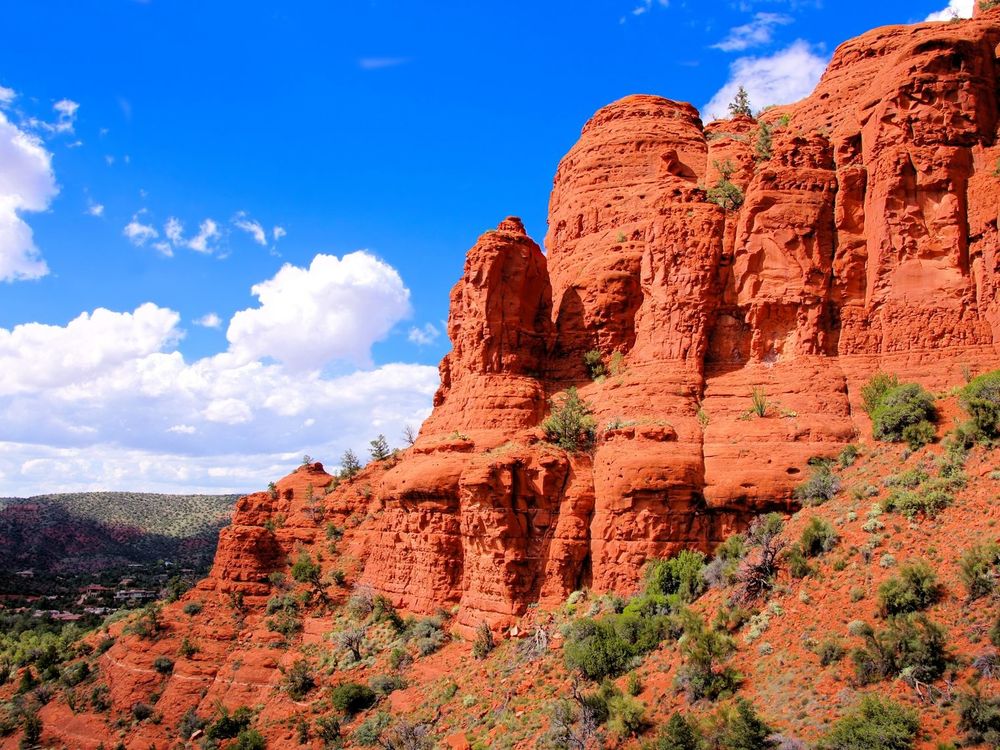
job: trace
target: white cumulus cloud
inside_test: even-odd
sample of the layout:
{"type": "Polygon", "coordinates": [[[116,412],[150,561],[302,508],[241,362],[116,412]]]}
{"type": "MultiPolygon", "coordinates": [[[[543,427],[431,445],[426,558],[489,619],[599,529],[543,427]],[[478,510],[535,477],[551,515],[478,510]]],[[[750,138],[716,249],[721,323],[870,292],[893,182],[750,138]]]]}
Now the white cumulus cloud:
{"type": "Polygon", "coordinates": [[[278,241],[287,235],[287,232],[285,228],[281,226],[274,226],[272,232],[272,236],[274,241],[278,241]]]}
{"type": "Polygon", "coordinates": [[[32,229],[22,218],[23,213],[45,211],[59,191],[51,164],[51,155],[38,139],[14,125],[0,111],[0,281],[35,279],[48,274],[48,268],[34,242],[32,229]]]}
{"type": "Polygon", "coordinates": [[[797,40],[792,45],[769,56],[749,56],[738,58],[730,65],[729,78],[726,83],[701,110],[703,119],[707,120],[725,115],[729,104],[733,99],[741,85],[746,89],[753,105],[756,109],[775,104],[784,104],[798,101],[812,92],[826,68],[828,58],[815,51],[811,45],[803,40],[797,40]]]}
{"type": "Polygon", "coordinates": [[[409,291],[394,268],[365,251],[357,251],[340,257],[318,254],[307,269],[285,264],[273,278],[252,287],[252,293],[259,298],[259,307],[236,312],[226,333],[233,353],[245,360],[271,357],[297,370],[315,370],[336,359],[365,367],[369,363],[371,346],[387,335],[395,324],[410,314],[409,291]]]}
{"type": "Polygon", "coordinates": [[[91,201],[89,201],[87,210],[87,214],[94,217],[100,217],[104,215],[105,205],[91,201]]]}
{"type": "Polygon", "coordinates": [[[931,13],[927,16],[926,21],[949,21],[955,18],[969,18],[973,16],[975,0],[950,0],[948,6],[942,10],[931,13]]]}
{"type": "Polygon", "coordinates": [[[772,41],[775,28],[780,25],[786,25],[792,23],[793,19],[789,16],[784,14],[771,12],[757,12],[751,21],[745,24],[732,28],[726,38],[712,46],[725,52],[740,51],[753,47],[767,45],[772,41]]]}

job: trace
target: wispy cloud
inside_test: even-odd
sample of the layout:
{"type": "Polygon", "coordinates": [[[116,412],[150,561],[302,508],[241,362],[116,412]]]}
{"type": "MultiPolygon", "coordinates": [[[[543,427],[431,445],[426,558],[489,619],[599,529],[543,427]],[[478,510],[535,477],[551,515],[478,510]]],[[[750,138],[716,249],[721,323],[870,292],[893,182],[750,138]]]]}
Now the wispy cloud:
{"type": "Polygon", "coordinates": [[[358,59],[358,66],[363,70],[375,70],[400,66],[411,62],[410,58],[404,57],[367,57],[358,59]]]}
{"type": "Polygon", "coordinates": [[[278,241],[287,235],[287,232],[285,228],[279,225],[273,227],[272,234],[274,241],[278,241]]]}
{"type": "Polygon", "coordinates": [[[420,346],[424,346],[432,344],[440,336],[440,332],[432,323],[427,323],[421,327],[411,327],[408,334],[408,340],[420,346]]]}
{"type": "Polygon", "coordinates": [[[0,85],[0,105],[5,105],[11,103],[17,95],[13,89],[0,85]]]}
{"type": "Polygon", "coordinates": [[[216,329],[220,328],[223,320],[214,312],[210,312],[192,321],[194,324],[202,327],[216,329]]]}
{"type": "Polygon", "coordinates": [[[151,240],[156,239],[160,236],[158,231],[151,225],[144,222],[144,216],[147,212],[144,209],[134,214],[130,222],[124,227],[123,232],[124,236],[135,246],[140,247],[144,245],[151,240]]]}
{"type": "Polygon", "coordinates": [[[926,21],[948,21],[957,18],[969,18],[973,15],[975,0],[950,0],[948,6],[942,10],[931,13],[927,16],[926,21]]]}
{"type": "Polygon", "coordinates": [[[754,106],[758,108],[775,104],[791,103],[809,95],[815,87],[826,68],[828,57],[820,54],[805,40],[797,40],[792,45],[769,56],[755,57],[747,56],[736,59],[730,66],[730,76],[726,83],[701,110],[703,119],[707,120],[723,115],[741,85],[746,89],[754,106]]]}
{"type": "Polygon", "coordinates": [[[740,51],[753,47],[769,45],[773,39],[774,31],[777,26],[790,24],[795,19],[785,14],[769,12],[758,12],[750,22],[732,28],[726,38],[711,46],[726,52],[740,51]]]}
{"type": "Polygon", "coordinates": [[[96,217],[101,217],[104,215],[105,205],[91,201],[89,203],[86,213],[91,216],[96,217]]]}
{"type": "Polygon", "coordinates": [[[244,211],[239,211],[232,221],[232,224],[238,229],[250,235],[257,244],[266,247],[268,243],[266,231],[259,221],[253,219],[244,211]]]}
{"type": "MultiPolygon", "coordinates": [[[[640,0],[639,4],[632,9],[629,14],[634,17],[644,15],[656,7],[666,8],[669,7],[669,0],[640,0]]],[[[628,16],[621,16],[620,23],[626,23],[628,16]]]]}
{"type": "Polygon", "coordinates": [[[197,252],[208,254],[214,251],[213,243],[221,236],[217,223],[208,217],[200,223],[198,233],[186,243],[187,247],[197,252]]]}

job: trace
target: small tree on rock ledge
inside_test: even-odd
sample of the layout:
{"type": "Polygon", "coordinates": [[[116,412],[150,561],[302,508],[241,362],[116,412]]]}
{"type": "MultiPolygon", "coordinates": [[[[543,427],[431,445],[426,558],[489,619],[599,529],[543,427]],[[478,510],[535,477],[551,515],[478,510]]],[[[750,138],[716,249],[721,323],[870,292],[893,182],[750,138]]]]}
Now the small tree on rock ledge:
{"type": "Polygon", "coordinates": [[[588,406],[579,396],[575,387],[570,387],[558,405],[553,400],[551,414],[543,421],[542,426],[545,431],[547,440],[570,452],[574,452],[588,448],[593,444],[596,427],[596,422],[588,406]]]}

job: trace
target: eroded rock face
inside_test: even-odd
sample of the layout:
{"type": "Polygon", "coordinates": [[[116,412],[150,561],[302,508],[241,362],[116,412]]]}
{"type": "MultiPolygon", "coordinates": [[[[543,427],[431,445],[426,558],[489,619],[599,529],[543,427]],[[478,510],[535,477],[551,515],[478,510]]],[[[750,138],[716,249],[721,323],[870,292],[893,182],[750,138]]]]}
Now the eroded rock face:
{"type": "MultiPolygon", "coordinates": [[[[306,548],[329,575],[334,545],[338,570],[413,613],[457,606],[459,626],[469,634],[483,621],[502,629],[534,603],[557,603],[578,587],[625,593],[636,587],[645,561],[690,547],[707,551],[762,510],[790,508],[811,456],[832,454],[867,433],[858,390],[879,368],[939,390],[961,383],[963,374],[1000,367],[1000,155],[997,94],[1000,8],[960,23],[882,28],[839,47],[815,93],[798,104],[767,111],[770,143],[751,117],[703,125],[691,106],[652,96],[629,96],[598,111],[559,166],[552,193],[546,257],[513,217],[482,236],[468,253],[463,276],[452,291],[448,330],[454,348],[443,361],[435,406],[414,447],[328,492],[331,477],[317,464],[303,466],[270,491],[246,496],[221,536],[213,573],[185,598],[205,601],[205,613],[192,626],[175,604],[164,610],[167,632],[154,647],[124,634],[101,660],[118,713],[156,694],[169,703],[162,727],[173,727],[189,707],[209,716],[215,705],[264,705],[264,718],[280,718],[292,711],[276,689],[293,654],[269,647],[279,639],[263,610],[264,598],[278,593],[269,576],[306,548]],[[546,442],[540,426],[551,399],[572,384],[591,407],[598,425],[594,451],[570,454],[546,442]],[[197,641],[201,652],[178,660],[170,679],[158,677],[151,665],[158,654],[176,654],[183,636],[197,641]],[[610,373],[594,382],[588,377],[582,355],[599,350],[610,373]],[[740,201],[712,203],[708,192],[726,174],[740,201]],[[765,398],[763,418],[750,411],[753,390],[765,398]]],[[[53,701],[45,724],[71,746],[95,747],[105,738],[87,717],[63,717],[53,701]]],[[[129,747],[167,747],[164,730],[146,723],[129,738],[129,747]]],[[[297,638],[319,645],[333,623],[310,614],[297,638]]]]}

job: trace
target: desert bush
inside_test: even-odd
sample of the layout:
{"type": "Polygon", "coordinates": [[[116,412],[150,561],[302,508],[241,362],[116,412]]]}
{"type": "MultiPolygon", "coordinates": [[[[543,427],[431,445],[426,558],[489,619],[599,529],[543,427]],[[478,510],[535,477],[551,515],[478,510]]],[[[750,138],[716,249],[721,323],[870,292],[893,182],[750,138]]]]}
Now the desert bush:
{"type": "Polygon", "coordinates": [[[183,613],[189,616],[194,616],[200,613],[203,608],[203,603],[199,601],[190,601],[185,604],[183,608],[183,613]]]}
{"type": "Polygon", "coordinates": [[[331,748],[338,747],[341,743],[341,723],[337,717],[330,716],[316,718],[315,723],[316,734],[325,748],[331,748]]]}
{"type": "Polygon", "coordinates": [[[860,454],[859,448],[853,444],[848,444],[838,453],[837,462],[842,468],[847,468],[853,465],[860,454]]]}
{"type": "Polygon", "coordinates": [[[838,536],[830,523],[817,516],[813,516],[801,534],[800,543],[804,554],[810,557],[815,557],[830,551],[837,544],[838,536]]]}
{"type": "Polygon", "coordinates": [[[603,361],[602,353],[597,348],[584,353],[584,364],[591,379],[595,380],[606,375],[607,370],[603,361]]]}
{"type": "Polygon", "coordinates": [[[674,712],[652,745],[652,750],[702,750],[702,741],[700,732],[696,722],[687,718],[682,714],[674,712]]]}
{"type": "Polygon", "coordinates": [[[307,551],[301,550],[291,569],[291,574],[294,580],[300,583],[309,583],[315,585],[319,584],[321,572],[321,567],[314,561],[307,551]]]}
{"type": "Polygon", "coordinates": [[[304,659],[299,659],[293,663],[284,676],[284,687],[291,699],[297,701],[301,700],[317,686],[309,663],[304,659]]]}
{"type": "Polygon", "coordinates": [[[425,656],[432,654],[441,648],[447,640],[442,621],[439,617],[428,617],[412,622],[404,633],[404,639],[413,641],[420,655],[425,656]]]}
{"type": "Polygon", "coordinates": [[[861,700],[860,704],[835,723],[817,744],[818,750],[911,750],[919,729],[919,722],[916,712],[891,700],[872,695],[866,695],[861,700]]]}
{"type": "Polygon", "coordinates": [[[374,611],[375,599],[375,595],[370,586],[359,584],[354,587],[351,595],[348,600],[346,606],[348,613],[353,617],[357,619],[367,618],[374,611]]]}
{"type": "Polygon", "coordinates": [[[963,408],[968,412],[977,431],[982,437],[991,440],[1000,438],[1000,370],[995,370],[975,378],[964,387],[960,393],[959,400],[963,408]]]}
{"type": "Polygon", "coordinates": [[[941,591],[935,571],[925,562],[918,561],[900,568],[899,575],[882,583],[878,590],[880,613],[884,616],[889,616],[919,611],[927,608],[939,598],[941,591]]]}
{"type": "Polygon", "coordinates": [[[803,505],[819,505],[834,498],[841,489],[841,480],[832,470],[828,462],[822,462],[812,468],[809,479],[795,488],[794,495],[803,505]]]}
{"type": "Polygon", "coordinates": [[[705,557],[702,552],[691,550],[683,550],[672,558],[650,560],[645,571],[646,593],[659,594],[664,596],[675,595],[681,603],[692,603],[704,592],[706,586],[702,573],[705,557]]]}
{"type": "Polygon", "coordinates": [[[542,423],[542,427],[546,434],[546,439],[569,452],[587,449],[593,444],[596,430],[596,422],[588,406],[580,397],[575,387],[570,387],[559,403],[552,401],[550,414],[542,423]]]}
{"type": "Polygon", "coordinates": [[[1000,697],[985,697],[977,689],[974,693],[961,695],[959,701],[960,728],[965,732],[965,739],[970,744],[985,744],[992,748],[1000,747],[1000,697]]]}
{"type": "Polygon", "coordinates": [[[570,671],[577,671],[589,679],[596,680],[619,675],[630,669],[642,655],[657,647],[666,635],[668,628],[668,618],[661,615],[630,612],[626,610],[622,614],[606,616],[600,619],[586,618],[575,621],[569,626],[563,651],[565,664],[570,671]]]}
{"type": "Polygon", "coordinates": [[[473,655],[476,659],[484,659],[492,652],[495,647],[495,643],[492,632],[487,622],[483,622],[477,629],[472,651],[473,655]]]}
{"type": "Polygon", "coordinates": [[[397,690],[406,688],[406,681],[400,674],[381,674],[373,676],[369,682],[370,688],[377,694],[381,696],[386,696],[397,690]]]}
{"type": "Polygon", "coordinates": [[[725,664],[735,649],[735,644],[729,635],[706,626],[703,620],[694,612],[685,612],[684,617],[684,635],[680,642],[684,664],[678,669],[677,686],[684,690],[691,701],[706,698],[713,700],[736,689],[740,679],[739,675],[725,664]]]}
{"type": "Polygon", "coordinates": [[[346,682],[332,689],[330,695],[331,704],[339,711],[348,716],[352,716],[374,705],[377,699],[376,693],[369,687],[353,682],[346,682]]]}
{"type": "Polygon", "coordinates": [[[977,545],[970,548],[963,553],[959,561],[960,577],[968,592],[968,599],[972,601],[992,593],[996,585],[998,573],[1000,566],[1000,544],[992,542],[984,544],[977,545]]]}
{"type": "Polygon", "coordinates": [[[609,728],[618,736],[623,738],[639,736],[650,725],[645,712],[645,706],[633,697],[625,695],[617,695],[608,700],[608,706],[610,715],[609,728]]]}
{"type": "Polygon", "coordinates": [[[892,388],[883,394],[871,415],[873,424],[873,435],[877,440],[889,442],[908,442],[911,448],[917,448],[929,442],[933,437],[933,423],[937,416],[933,396],[917,384],[907,383],[892,388]]]}
{"type": "Polygon", "coordinates": [[[75,686],[84,681],[91,673],[90,665],[85,661],[79,661],[65,668],[61,675],[61,679],[66,685],[75,686]]]}
{"type": "Polygon", "coordinates": [[[334,640],[337,645],[349,651],[354,661],[359,661],[363,658],[363,654],[362,650],[365,644],[366,630],[362,627],[349,625],[334,635],[334,640]]]}
{"type": "Polygon", "coordinates": [[[878,372],[871,377],[862,387],[861,392],[864,410],[871,417],[886,394],[891,390],[899,386],[898,378],[894,375],[878,372]]]}
{"type": "Polygon", "coordinates": [[[809,563],[800,543],[796,543],[787,549],[785,556],[785,560],[789,573],[793,578],[800,579],[804,578],[810,575],[814,572],[812,567],[809,563]]]}
{"type": "Polygon", "coordinates": [[[780,536],[784,522],[780,514],[771,513],[757,517],[751,524],[744,537],[750,549],[739,564],[736,575],[737,589],[733,598],[737,605],[748,606],[758,599],[768,594],[773,587],[774,579],[778,570],[778,559],[785,545],[780,536]]]}
{"type": "Polygon", "coordinates": [[[413,658],[405,649],[398,647],[394,647],[390,653],[389,659],[390,665],[393,669],[401,670],[406,668],[412,664],[413,658]]]}
{"type": "Polygon", "coordinates": [[[237,736],[237,740],[234,746],[234,750],[266,750],[266,740],[260,732],[254,729],[245,729],[237,736]]]}
{"type": "Polygon", "coordinates": [[[153,715],[154,711],[153,707],[146,703],[142,702],[137,702],[133,704],[131,711],[133,718],[137,721],[144,721],[148,719],[153,715]]]}
{"type": "Polygon", "coordinates": [[[173,660],[163,655],[156,657],[153,663],[154,669],[161,674],[170,674],[173,670],[174,664],[173,660]]]}
{"type": "Polygon", "coordinates": [[[922,614],[909,614],[892,617],[884,630],[877,632],[862,622],[859,634],[865,639],[865,645],[852,651],[856,677],[860,683],[866,684],[901,675],[905,672],[908,677],[923,682],[933,681],[943,673],[946,664],[945,631],[922,614]]]}
{"type": "Polygon", "coordinates": [[[898,487],[891,492],[881,504],[882,511],[891,512],[897,512],[911,519],[921,515],[932,518],[943,509],[952,503],[954,498],[952,489],[955,485],[952,481],[936,478],[913,489],[898,487]]]}
{"type": "Polygon", "coordinates": [[[818,646],[816,652],[822,666],[827,666],[831,664],[839,662],[844,656],[846,651],[840,642],[834,639],[827,639],[818,646]]]}
{"type": "Polygon", "coordinates": [[[726,716],[723,730],[719,739],[719,746],[727,750],[764,750],[774,747],[775,743],[770,740],[773,730],[757,713],[752,704],[744,698],[738,698],[734,707],[726,716]]]}

